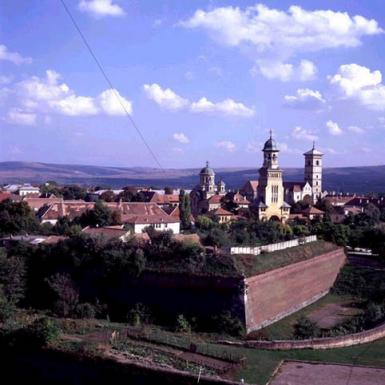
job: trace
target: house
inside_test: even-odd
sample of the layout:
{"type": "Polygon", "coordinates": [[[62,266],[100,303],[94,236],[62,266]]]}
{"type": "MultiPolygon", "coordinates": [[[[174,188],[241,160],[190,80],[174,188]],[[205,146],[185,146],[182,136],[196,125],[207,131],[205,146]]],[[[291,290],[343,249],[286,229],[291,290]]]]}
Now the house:
{"type": "Polygon", "coordinates": [[[163,209],[168,209],[173,208],[179,206],[180,199],[179,195],[175,194],[160,194],[156,192],[150,192],[152,196],[151,197],[148,201],[148,202],[157,204],[157,205],[163,209]]]}
{"type": "Polygon", "coordinates": [[[156,230],[163,231],[171,230],[175,234],[179,234],[180,230],[180,220],[174,216],[170,216],[155,203],[141,202],[121,202],[117,203],[110,203],[106,205],[112,209],[119,211],[121,215],[121,219],[122,223],[128,225],[134,234],[142,233],[146,227],[152,227],[156,230]]]}
{"type": "Polygon", "coordinates": [[[81,200],[63,201],[62,201],[48,205],[43,206],[38,210],[37,215],[40,220],[42,224],[45,223],[49,223],[55,225],[61,217],[67,217],[71,220],[82,215],[82,214],[88,210],[93,209],[94,205],[94,202],[86,202],[81,200]]]}
{"type": "Polygon", "coordinates": [[[249,202],[252,202],[257,198],[258,194],[258,187],[259,181],[257,180],[248,180],[239,191],[249,202]]]}
{"type": "Polygon", "coordinates": [[[63,202],[63,198],[57,198],[56,196],[52,195],[50,197],[44,198],[29,196],[27,196],[23,197],[23,201],[27,203],[30,208],[34,211],[37,212],[44,206],[49,206],[53,204],[63,202]]]}
{"type": "Polygon", "coordinates": [[[123,242],[127,242],[131,235],[129,230],[123,228],[123,226],[112,226],[98,227],[94,228],[88,226],[82,230],[82,233],[96,238],[102,238],[108,241],[113,240],[119,240],[123,242]]]}
{"type": "Polygon", "coordinates": [[[295,203],[302,200],[312,204],[313,199],[312,198],[312,188],[308,182],[284,182],[283,184],[284,188],[285,200],[291,204],[295,203]]]}
{"type": "Polygon", "coordinates": [[[353,195],[345,195],[339,194],[341,195],[328,195],[323,199],[328,202],[333,206],[345,206],[347,202],[351,201],[351,200],[357,196],[353,195]]]}
{"type": "Polygon", "coordinates": [[[12,192],[3,191],[5,192],[1,191],[0,192],[0,202],[5,201],[3,200],[11,199],[12,194],[10,193],[12,192]]]}
{"type": "Polygon", "coordinates": [[[302,210],[301,214],[305,217],[311,220],[316,219],[321,219],[323,218],[325,214],[324,211],[320,210],[313,206],[311,206],[307,208],[303,210],[302,210]]]}
{"type": "Polygon", "coordinates": [[[231,192],[226,195],[225,199],[226,201],[231,203],[238,209],[248,209],[250,205],[250,201],[243,195],[238,191],[236,192],[231,192]]]}
{"type": "Polygon", "coordinates": [[[219,208],[215,210],[209,212],[209,215],[218,221],[218,223],[222,224],[223,223],[227,223],[234,219],[235,219],[236,216],[232,213],[222,208],[219,208]]]}
{"type": "Polygon", "coordinates": [[[35,195],[39,196],[40,194],[40,188],[38,187],[32,186],[31,184],[25,183],[27,184],[11,184],[4,186],[4,190],[8,192],[17,194],[21,196],[31,195],[35,195]]]}

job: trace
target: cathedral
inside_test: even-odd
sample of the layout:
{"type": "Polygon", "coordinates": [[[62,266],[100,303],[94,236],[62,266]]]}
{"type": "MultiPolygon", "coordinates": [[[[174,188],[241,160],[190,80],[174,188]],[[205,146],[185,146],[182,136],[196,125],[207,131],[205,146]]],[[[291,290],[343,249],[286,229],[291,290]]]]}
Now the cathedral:
{"type": "MultiPolygon", "coordinates": [[[[279,165],[279,150],[276,141],[273,139],[271,131],[270,136],[263,146],[263,162],[262,166],[259,170],[259,180],[250,180],[243,186],[240,192],[247,201],[251,202],[251,207],[255,209],[260,220],[274,220],[285,222],[289,219],[291,204],[303,200],[311,204],[316,203],[318,199],[322,197],[322,152],[315,149],[314,142],[312,149],[304,153],[305,161],[304,176],[304,180],[300,182],[284,182],[282,170],[279,165]]],[[[226,192],[225,182],[220,181],[216,184],[214,171],[207,162],[206,166],[200,172],[200,181],[199,185],[195,187],[191,193],[192,210],[194,214],[209,212],[220,207],[226,192]]]]}

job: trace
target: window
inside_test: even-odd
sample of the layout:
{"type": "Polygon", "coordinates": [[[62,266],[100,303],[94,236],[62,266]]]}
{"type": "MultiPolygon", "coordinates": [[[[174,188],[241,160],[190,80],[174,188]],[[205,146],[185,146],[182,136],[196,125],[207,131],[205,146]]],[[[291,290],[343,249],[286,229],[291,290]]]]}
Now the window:
{"type": "Polygon", "coordinates": [[[319,166],[319,160],[317,160],[316,163],[317,166],[319,166]]]}

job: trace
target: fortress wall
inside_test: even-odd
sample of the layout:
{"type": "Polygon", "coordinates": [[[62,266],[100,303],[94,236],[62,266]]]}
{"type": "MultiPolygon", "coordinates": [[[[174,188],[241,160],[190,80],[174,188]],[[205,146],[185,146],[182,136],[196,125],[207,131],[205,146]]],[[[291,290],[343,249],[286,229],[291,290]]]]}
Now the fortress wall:
{"type": "Polygon", "coordinates": [[[345,262],[346,257],[342,248],[320,255],[311,259],[294,264],[245,279],[245,315],[247,332],[257,330],[277,321],[314,302],[327,293],[332,286],[341,268],[345,262]]]}

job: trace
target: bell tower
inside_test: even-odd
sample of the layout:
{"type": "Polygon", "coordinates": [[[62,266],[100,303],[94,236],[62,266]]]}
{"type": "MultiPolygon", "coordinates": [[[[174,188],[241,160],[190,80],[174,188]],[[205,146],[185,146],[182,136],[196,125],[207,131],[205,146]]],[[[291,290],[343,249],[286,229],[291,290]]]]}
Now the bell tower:
{"type": "Polygon", "coordinates": [[[314,203],[316,203],[318,199],[322,196],[322,159],[323,153],[315,149],[315,144],[313,141],[313,145],[312,149],[305,153],[304,152],[305,162],[305,171],[304,180],[309,183],[312,189],[312,198],[314,203]]]}

